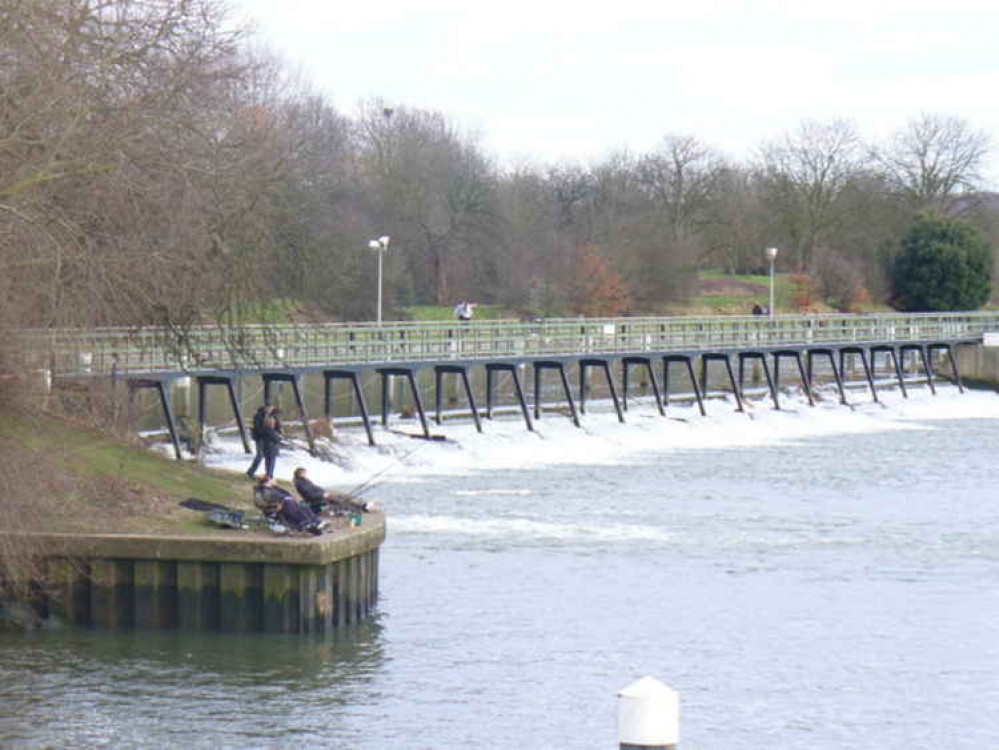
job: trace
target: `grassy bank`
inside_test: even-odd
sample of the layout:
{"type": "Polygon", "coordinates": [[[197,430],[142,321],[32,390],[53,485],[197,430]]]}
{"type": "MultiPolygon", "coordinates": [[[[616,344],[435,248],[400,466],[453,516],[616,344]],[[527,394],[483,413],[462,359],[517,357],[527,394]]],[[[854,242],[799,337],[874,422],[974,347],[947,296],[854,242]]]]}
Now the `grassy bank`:
{"type": "Polygon", "coordinates": [[[93,431],[63,419],[14,414],[1,421],[0,436],[9,459],[17,463],[18,485],[26,485],[26,491],[6,498],[4,503],[12,518],[24,520],[30,526],[43,525],[48,532],[154,533],[205,534],[218,532],[217,528],[205,524],[201,514],[179,507],[179,501],[192,496],[244,509],[252,508],[251,482],[243,476],[206,469],[192,462],[174,460],[150,451],[144,444],[93,431]]]}

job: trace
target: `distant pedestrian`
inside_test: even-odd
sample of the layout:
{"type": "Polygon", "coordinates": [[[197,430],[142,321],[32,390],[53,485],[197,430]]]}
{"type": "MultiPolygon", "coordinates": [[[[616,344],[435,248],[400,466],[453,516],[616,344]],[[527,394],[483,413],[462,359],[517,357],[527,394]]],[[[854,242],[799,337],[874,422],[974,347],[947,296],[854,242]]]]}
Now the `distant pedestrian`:
{"type": "Polygon", "coordinates": [[[759,303],[755,303],[752,308],[752,314],[755,316],[764,315],[765,313],[764,309],[759,303]]]}
{"type": "Polygon", "coordinates": [[[460,322],[469,322],[473,315],[475,304],[463,300],[458,303],[454,309],[455,318],[460,322]]]}

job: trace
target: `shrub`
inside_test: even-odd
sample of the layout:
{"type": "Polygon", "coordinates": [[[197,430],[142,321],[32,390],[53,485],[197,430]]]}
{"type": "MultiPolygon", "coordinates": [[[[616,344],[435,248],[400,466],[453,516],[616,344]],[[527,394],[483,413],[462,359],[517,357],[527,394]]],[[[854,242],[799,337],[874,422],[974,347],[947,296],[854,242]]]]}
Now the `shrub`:
{"type": "Polygon", "coordinates": [[[925,213],[918,215],[902,241],[902,248],[892,264],[893,306],[901,311],[951,311],[977,309],[988,301],[991,291],[991,250],[976,227],[964,220],[925,213]]]}

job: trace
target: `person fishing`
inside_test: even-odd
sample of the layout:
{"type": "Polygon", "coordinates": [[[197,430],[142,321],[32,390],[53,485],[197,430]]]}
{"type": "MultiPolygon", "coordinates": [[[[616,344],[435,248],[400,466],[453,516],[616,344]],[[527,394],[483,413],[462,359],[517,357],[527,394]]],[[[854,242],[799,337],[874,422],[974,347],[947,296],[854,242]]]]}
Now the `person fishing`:
{"type": "Polygon", "coordinates": [[[246,473],[251,479],[255,479],[256,472],[262,462],[265,462],[265,471],[267,475],[273,476],[274,463],[278,454],[277,447],[283,439],[283,432],[279,418],[280,411],[272,405],[266,404],[259,407],[254,414],[250,433],[255,445],[255,455],[246,473]],[[272,446],[274,442],[274,435],[266,429],[268,420],[273,420],[270,426],[277,434],[277,442],[272,446]],[[270,465],[266,464],[268,452],[273,454],[270,465]]]}
{"type": "Polygon", "coordinates": [[[296,490],[311,510],[317,514],[326,511],[338,515],[349,512],[370,512],[377,507],[375,501],[359,502],[347,494],[323,489],[308,478],[307,471],[304,467],[299,467],[294,470],[294,483],[296,490]]]}
{"type": "Polygon", "coordinates": [[[264,459],[263,450],[260,438],[260,430],[266,417],[268,407],[262,404],[254,414],[251,426],[250,435],[255,447],[255,454],[251,463],[246,473],[251,479],[255,479],[256,471],[264,459]]]}
{"type": "Polygon", "coordinates": [[[277,415],[271,406],[272,411],[266,416],[263,423],[258,431],[265,467],[265,476],[270,478],[274,476],[276,463],[283,437],[277,415]]]}
{"type": "Polygon", "coordinates": [[[254,503],[265,517],[273,521],[277,521],[291,529],[319,535],[329,522],[321,519],[308,507],[296,501],[290,493],[278,485],[272,477],[264,475],[254,488],[254,503]]]}

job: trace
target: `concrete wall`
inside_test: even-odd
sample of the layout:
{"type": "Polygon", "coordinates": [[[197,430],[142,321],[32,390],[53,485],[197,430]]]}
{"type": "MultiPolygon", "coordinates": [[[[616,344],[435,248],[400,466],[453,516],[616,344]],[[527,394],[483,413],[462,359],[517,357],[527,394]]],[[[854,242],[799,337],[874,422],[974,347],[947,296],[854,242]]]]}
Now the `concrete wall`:
{"type": "Polygon", "coordinates": [[[209,538],[43,535],[46,548],[59,551],[47,560],[48,614],[74,624],[103,628],[172,629],[279,632],[284,633],[323,633],[368,617],[378,600],[379,548],[386,534],[383,514],[365,514],[365,526],[339,534],[305,538],[260,537],[239,532],[209,538]]]}
{"type": "Polygon", "coordinates": [[[985,386],[999,389],[999,346],[963,346],[956,348],[958,367],[962,378],[967,384],[985,386]]]}

